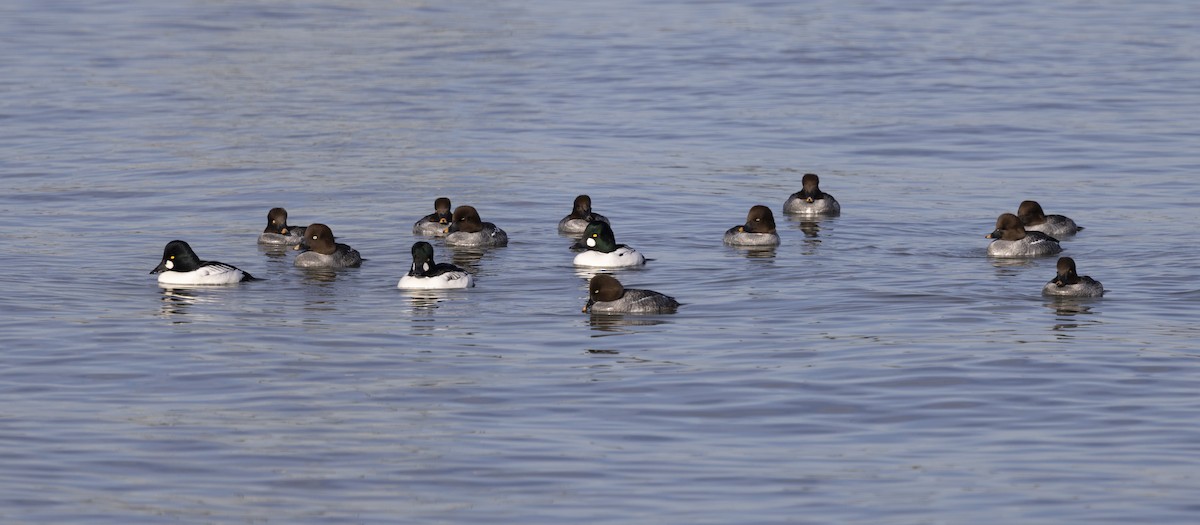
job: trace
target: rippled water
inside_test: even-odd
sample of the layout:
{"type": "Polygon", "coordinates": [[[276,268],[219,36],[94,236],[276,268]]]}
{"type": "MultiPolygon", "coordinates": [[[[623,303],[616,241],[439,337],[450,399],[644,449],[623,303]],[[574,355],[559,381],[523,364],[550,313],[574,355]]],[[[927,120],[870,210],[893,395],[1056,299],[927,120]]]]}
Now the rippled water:
{"type": "Polygon", "coordinates": [[[0,521],[7,523],[1064,523],[1193,523],[1200,459],[1197,247],[1189,240],[1197,221],[1200,9],[1186,1],[929,3],[901,7],[869,2],[317,2],[17,2],[0,6],[0,247],[0,463],[0,521]],[[588,193],[623,241],[653,259],[644,269],[617,272],[626,285],[657,289],[685,303],[676,315],[610,317],[581,315],[586,283],[554,227],[578,193],[588,193]],[[471,266],[479,286],[457,293],[408,293],[394,287],[409,264],[410,226],[441,195],[474,207],[510,233],[511,245],[482,254],[455,253],[436,242],[437,258],[471,266]],[[1102,300],[1049,300],[1038,291],[1054,274],[1054,258],[1001,263],[983,252],[996,217],[1027,198],[1086,226],[1064,251],[1110,290],[1102,300]],[[291,266],[292,252],[259,249],[255,240],[270,207],[288,207],[293,224],[324,222],[368,259],[360,269],[310,275],[291,266]],[[173,238],[187,239],[202,257],[232,263],[268,280],[231,287],[163,290],[148,273],[173,238]],[[720,235],[757,203],[775,209],[784,243],[774,251],[753,254],[723,246],[720,235]],[[839,218],[807,223],[781,216],[782,203],[809,171],[844,205],[839,218]]]}

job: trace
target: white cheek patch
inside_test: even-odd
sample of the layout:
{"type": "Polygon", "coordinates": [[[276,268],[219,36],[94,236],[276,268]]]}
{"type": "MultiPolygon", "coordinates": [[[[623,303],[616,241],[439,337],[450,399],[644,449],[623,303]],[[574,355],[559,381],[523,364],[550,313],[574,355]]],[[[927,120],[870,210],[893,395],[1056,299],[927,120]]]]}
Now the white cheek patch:
{"type": "Polygon", "coordinates": [[[423,271],[427,272],[430,270],[430,266],[427,261],[422,265],[423,271]]]}
{"type": "Polygon", "coordinates": [[[595,247],[596,243],[595,239],[593,238],[590,238],[586,239],[585,244],[589,247],[595,247]]]}
{"type": "Polygon", "coordinates": [[[170,270],[173,269],[174,265],[173,261],[169,260],[167,260],[164,265],[166,269],[170,270]]]}

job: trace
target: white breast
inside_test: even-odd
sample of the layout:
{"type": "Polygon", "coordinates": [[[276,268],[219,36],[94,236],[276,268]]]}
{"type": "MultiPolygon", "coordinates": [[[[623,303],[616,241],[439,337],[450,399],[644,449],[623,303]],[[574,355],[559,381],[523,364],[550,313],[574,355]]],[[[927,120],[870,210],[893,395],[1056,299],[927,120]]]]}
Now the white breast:
{"type": "Polygon", "coordinates": [[[622,267],[637,266],[645,264],[645,258],[638,252],[632,248],[626,246],[617,249],[610,253],[606,253],[593,250],[587,250],[577,255],[574,259],[574,264],[578,266],[601,267],[622,267]]]}

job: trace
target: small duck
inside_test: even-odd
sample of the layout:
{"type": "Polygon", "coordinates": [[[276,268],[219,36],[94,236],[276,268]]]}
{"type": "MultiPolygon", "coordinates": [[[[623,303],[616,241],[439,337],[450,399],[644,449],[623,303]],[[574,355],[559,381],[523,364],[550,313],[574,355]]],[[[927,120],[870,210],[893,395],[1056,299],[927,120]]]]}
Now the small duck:
{"type": "Polygon", "coordinates": [[[613,276],[606,274],[598,274],[589,281],[589,299],[583,308],[583,313],[602,313],[611,314],[640,313],[651,314],[674,313],[680,305],[674,298],[654,291],[641,289],[627,289],[613,276]]]}
{"type": "Polygon", "coordinates": [[[579,266],[616,268],[638,266],[645,264],[646,260],[643,255],[627,245],[616,243],[614,234],[608,223],[596,220],[589,223],[584,231],[581,241],[585,249],[574,257],[574,265],[579,266]]]}
{"type": "Polygon", "coordinates": [[[1073,297],[1100,297],[1105,293],[1102,284],[1089,276],[1081,276],[1077,274],[1075,261],[1069,257],[1060,257],[1057,262],[1057,275],[1043,286],[1042,294],[1048,296],[1073,297]]]}
{"type": "Polygon", "coordinates": [[[173,240],[165,245],[162,260],[149,274],[159,274],[158,283],[165,285],[216,285],[233,284],[246,281],[258,280],[247,272],[221,262],[200,260],[188,243],[181,240],[173,240]]]}
{"type": "Polygon", "coordinates": [[[470,206],[459,206],[454,211],[451,224],[446,230],[445,242],[447,246],[464,247],[500,247],[508,245],[508,238],[506,232],[490,222],[483,222],[476,209],[470,206]]]}
{"type": "Polygon", "coordinates": [[[306,227],[296,227],[287,225],[288,214],[284,208],[277,207],[271,209],[268,213],[268,223],[266,227],[260,235],[257,242],[260,244],[277,245],[293,245],[300,242],[306,227]]]}
{"type": "Polygon", "coordinates": [[[1004,213],[998,217],[994,231],[984,237],[994,239],[987,248],[987,255],[994,257],[1011,258],[1044,256],[1059,253],[1062,249],[1057,239],[1037,231],[1026,232],[1017,216],[1009,213],[1004,213]]]}
{"type": "Polygon", "coordinates": [[[1071,219],[1065,216],[1056,214],[1046,215],[1037,201],[1027,200],[1020,204],[1017,215],[1021,220],[1026,231],[1039,231],[1057,239],[1069,235],[1073,235],[1084,228],[1078,225],[1071,219]]]}
{"type": "Polygon", "coordinates": [[[803,175],[802,182],[802,190],[791,195],[785,202],[783,210],[784,214],[793,214],[810,216],[817,215],[835,216],[840,214],[840,204],[832,195],[822,192],[819,188],[819,177],[812,173],[803,175]]]}
{"type": "Polygon", "coordinates": [[[405,289],[457,289],[473,287],[474,283],[472,275],[460,267],[447,263],[434,263],[434,249],[428,242],[420,241],[413,244],[412,249],[413,262],[410,271],[398,281],[398,288],[405,289]]]}
{"type": "Polygon", "coordinates": [[[446,229],[448,225],[452,220],[451,205],[450,199],[445,197],[440,197],[434,200],[435,213],[426,216],[417,221],[413,227],[413,234],[417,235],[435,237],[442,237],[446,235],[446,229]]]}
{"type": "Polygon", "coordinates": [[[776,231],[776,227],[772,212],[767,206],[755,205],[748,212],[745,224],[731,228],[725,232],[724,243],[736,246],[750,246],[754,247],[773,246],[780,244],[780,239],[776,231]]]}
{"type": "Polygon", "coordinates": [[[307,227],[302,244],[298,244],[292,249],[299,250],[307,246],[308,250],[297,255],[294,261],[294,266],[305,268],[335,269],[349,267],[357,267],[361,265],[362,259],[358,251],[345,244],[335,242],[335,238],[331,230],[326,224],[314,223],[307,227]]]}
{"type": "Polygon", "coordinates": [[[571,213],[559,221],[558,226],[559,233],[568,234],[577,234],[582,233],[590,222],[595,221],[600,221],[611,224],[608,218],[592,211],[590,195],[580,195],[575,198],[571,213]]]}

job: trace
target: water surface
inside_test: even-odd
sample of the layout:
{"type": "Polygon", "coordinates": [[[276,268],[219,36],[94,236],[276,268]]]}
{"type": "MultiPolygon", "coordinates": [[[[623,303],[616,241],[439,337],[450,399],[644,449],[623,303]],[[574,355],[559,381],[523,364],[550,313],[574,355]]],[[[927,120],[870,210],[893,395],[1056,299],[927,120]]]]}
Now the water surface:
{"type": "Polygon", "coordinates": [[[446,2],[306,1],[270,3],[112,1],[19,2],[0,7],[0,210],[5,218],[0,233],[0,348],[0,518],[7,523],[948,523],[1193,523],[1200,452],[1197,303],[1196,194],[1200,13],[1190,1],[937,3],[897,7],[868,2],[446,2]],[[676,315],[610,317],[581,315],[586,282],[554,226],[581,192],[612,220],[617,237],[653,259],[645,268],[617,272],[625,285],[657,289],[685,303],[676,315]],[[439,195],[474,207],[510,233],[510,246],[482,253],[454,252],[436,241],[437,256],[476,272],[476,289],[440,294],[402,292],[394,286],[409,264],[410,228],[439,195]],[[1064,251],[1110,291],[1102,300],[1052,300],[1038,293],[1054,273],[1054,258],[1003,263],[984,256],[995,218],[1027,198],[1086,226],[1064,251]],[[254,242],[273,206],[285,206],[295,224],[324,222],[368,259],[360,269],[312,275],[291,266],[292,252],[261,249],[254,242]],[[187,239],[202,257],[232,263],[266,280],[232,287],[163,290],[150,274],[167,240],[187,239]],[[721,235],[757,203],[775,210],[783,243],[771,252],[746,252],[721,245],[721,235]],[[843,216],[810,222],[783,217],[782,204],[809,171],[843,203],[843,216]]]}

